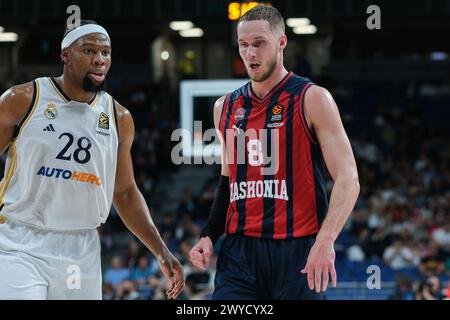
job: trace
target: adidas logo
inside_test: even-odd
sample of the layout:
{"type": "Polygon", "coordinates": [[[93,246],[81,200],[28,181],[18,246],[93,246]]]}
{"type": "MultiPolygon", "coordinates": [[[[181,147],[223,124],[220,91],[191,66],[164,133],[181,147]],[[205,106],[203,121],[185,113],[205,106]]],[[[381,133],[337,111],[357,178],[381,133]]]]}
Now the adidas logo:
{"type": "Polygon", "coordinates": [[[44,127],[43,131],[54,132],[55,132],[55,130],[52,124],[50,124],[45,128],[44,127]]]}

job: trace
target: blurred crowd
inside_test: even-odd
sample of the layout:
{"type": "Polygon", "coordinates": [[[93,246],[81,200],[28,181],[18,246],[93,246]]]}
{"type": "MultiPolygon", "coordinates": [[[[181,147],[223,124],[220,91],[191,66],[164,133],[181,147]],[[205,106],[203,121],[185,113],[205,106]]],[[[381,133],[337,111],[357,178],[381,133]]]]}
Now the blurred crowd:
{"type": "MultiPolygon", "coordinates": [[[[347,271],[373,264],[381,266],[382,279],[396,282],[397,293],[391,298],[400,299],[441,299],[445,296],[449,298],[449,290],[442,287],[448,280],[450,273],[450,147],[448,140],[450,134],[447,122],[450,112],[444,109],[450,101],[450,93],[435,96],[425,95],[421,89],[413,93],[410,85],[400,101],[391,101],[389,105],[382,103],[373,109],[373,113],[368,115],[364,130],[352,131],[358,119],[357,112],[345,115],[345,104],[342,109],[347,128],[352,132],[350,136],[358,165],[361,188],[361,192],[354,211],[336,245],[338,254],[337,265],[343,268],[342,273],[350,280],[364,281],[368,274],[347,271]]],[[[343,100],[353,99],[351,94],[343,100]]],[[[423,88],[429,85],[422,85],[417,88],[423,88]]]]}

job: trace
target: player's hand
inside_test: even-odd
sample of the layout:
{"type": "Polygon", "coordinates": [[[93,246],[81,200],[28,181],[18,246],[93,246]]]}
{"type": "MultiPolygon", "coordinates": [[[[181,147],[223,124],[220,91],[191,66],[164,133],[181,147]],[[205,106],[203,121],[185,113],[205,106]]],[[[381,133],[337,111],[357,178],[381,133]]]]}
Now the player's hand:
{"type": "Polygon", "coordinates": [[[183,270],[182,266],[175,256],[174,257],[172,253],[168,253],[159,257],[159,261],[160,267],[170,285],[169,289],[166,292],[168,299],[175,299],[181,293],[184,288],[185,284],[183,270]]]}
{"type": "Polygon", "coordinates": [[[197,267],[204,270],[208,268],[210,263],[210,259],[213,249],[213,245],[211,240],[208,236],[200,239],[198,243],[190,250],[189,257],[192,264],[197,267]]]}
{"type": "Polygon", "coordinates": [[[334,243],[331,239],[323,238],[317,238],[309,253],[306,265],[303,270],[300,271],[303,273],[307,273],[307,279],[309,288],[316,291],[318,293],[326,291],[329,281],[329,275],[331,275],[332,286],[336,288],[337,278],[334,264],[335,258],[334,243]]]}

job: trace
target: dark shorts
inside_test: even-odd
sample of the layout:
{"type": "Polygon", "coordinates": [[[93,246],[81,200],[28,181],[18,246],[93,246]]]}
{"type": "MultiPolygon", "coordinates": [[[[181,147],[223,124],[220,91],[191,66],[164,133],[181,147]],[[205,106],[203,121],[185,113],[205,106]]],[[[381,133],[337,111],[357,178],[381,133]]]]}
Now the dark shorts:
{"type": "Polygon", "coordinates": [[[229,235],[225,239],[220,250],[217,263],[217,270],[215,278],[215,289],[212,300],[252,300],[261,299],[274,300],[281,299],[288,300],[307,299],[312,300],[323,299],[323,293],[318,294],[308,288],[306,275],[300,272],[306,264],[309,252],[315,240],[316,235],[287,240],[279,240],[255,238],[237,235],[229,235]]]}

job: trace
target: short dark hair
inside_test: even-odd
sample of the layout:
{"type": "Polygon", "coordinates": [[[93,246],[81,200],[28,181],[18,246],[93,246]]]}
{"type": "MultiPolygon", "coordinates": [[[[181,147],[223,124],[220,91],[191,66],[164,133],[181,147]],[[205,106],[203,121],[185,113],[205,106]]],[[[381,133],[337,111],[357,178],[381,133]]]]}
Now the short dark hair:
{"type": "Polygon", "coordinates": [[[271,31],[276,32],[283,34],[285,33],[285,25],[283,17],[280,13],[275,7],[263,5],[259,5],[254,7],[245,13],[239,20],[239,22],[246,21],[263,20],[268,22],[270,26],[271,31]]]}
{"type": "MultiPolygon", "coordinates": [[[[93,24],[98,25],[98,23],[96,21],[92,20],[80,20],[80,26],[86,25],[89,24],[93,24]]],[[[71,27],[67,26],[66,27],[63,35],[63,39],[69,32],[73,31],[76,27],[72,26],[71,27]]]]}

